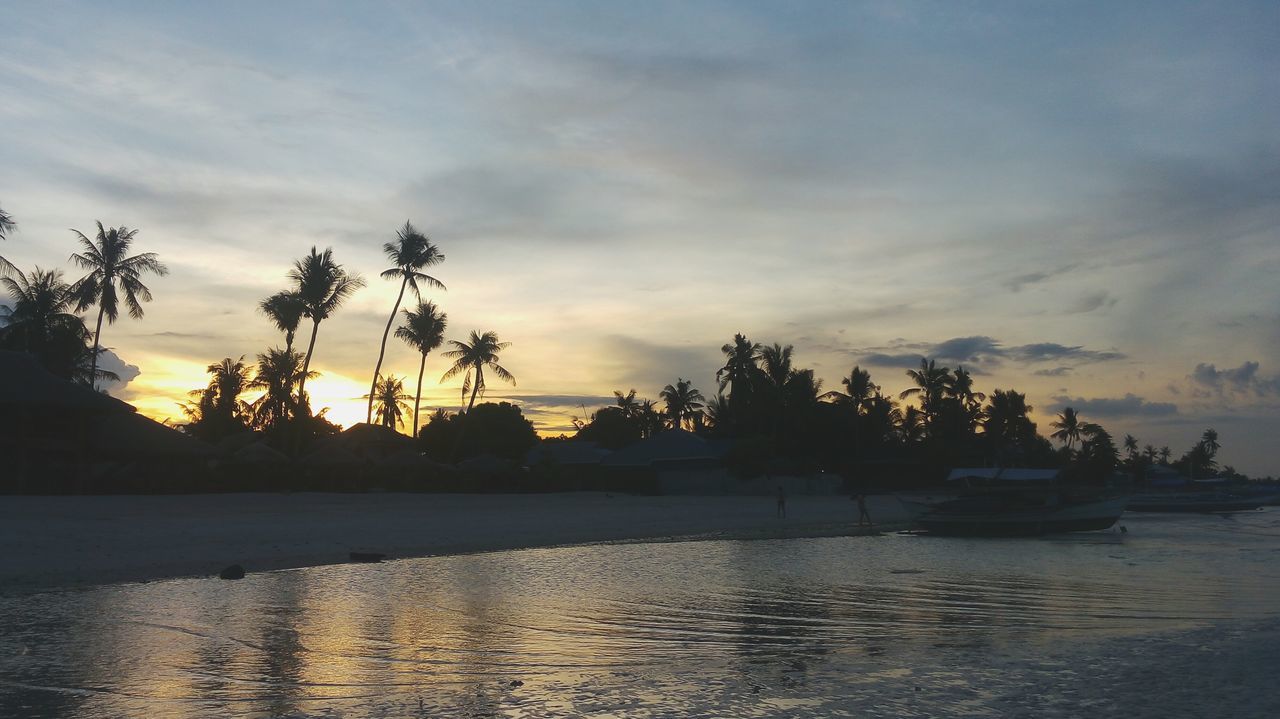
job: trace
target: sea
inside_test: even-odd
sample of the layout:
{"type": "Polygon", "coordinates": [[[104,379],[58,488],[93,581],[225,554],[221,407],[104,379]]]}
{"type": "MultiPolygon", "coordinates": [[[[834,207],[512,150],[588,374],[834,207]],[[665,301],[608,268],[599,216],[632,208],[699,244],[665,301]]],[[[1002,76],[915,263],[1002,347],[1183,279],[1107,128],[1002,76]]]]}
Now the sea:
{"type": "Polygon", "coordinates": [[[603,544],[341,565],[252,574],[241,580],[183,579],[38,593],[0,593],[0,717],[964,717],[1277,717],[1280,706],[1280,510],[1226,515],[1127,515],[1110,531],[1023,539],[945,538],[898,532],[869,537],[603,544]]]}

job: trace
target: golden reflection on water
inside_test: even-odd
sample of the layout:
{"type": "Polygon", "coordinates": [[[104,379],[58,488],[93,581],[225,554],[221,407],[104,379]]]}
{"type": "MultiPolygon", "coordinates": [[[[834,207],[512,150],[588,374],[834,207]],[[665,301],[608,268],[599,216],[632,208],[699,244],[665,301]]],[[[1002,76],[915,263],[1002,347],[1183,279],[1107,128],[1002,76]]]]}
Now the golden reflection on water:
{"type": "Polygon", "coordinates": [[[450,709],[472,716],[637,715],[696,707],[729,707],[736,716],[768,716],[811,711],[817,715],[896,686],[923,682],[981,710],[996,690],[958,689],[967,679],[952,666],[991,656],[1143,635],[1243,619],[1264,620],[1279,611],[1270,598],[1280,586],[1280,526],[1274,513],[1228,523],[1130,521],[1131,535],[1000,542],[906,537],[598,546],[425,559],[256,574],[238,582],[187,580],[0,599],[0,716],[282,716],[331,712],[347,716],[433,716],[450,709]]]}

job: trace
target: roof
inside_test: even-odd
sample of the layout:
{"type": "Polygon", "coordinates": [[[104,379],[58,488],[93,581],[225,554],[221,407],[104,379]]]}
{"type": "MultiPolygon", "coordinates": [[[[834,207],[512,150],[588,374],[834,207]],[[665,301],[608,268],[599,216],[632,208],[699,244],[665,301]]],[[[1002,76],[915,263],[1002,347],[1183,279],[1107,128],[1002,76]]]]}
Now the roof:
{"type": "Polygon", "coordinates": [[[235,452],[232,456],[233,461],[252,464],[286,463],[290,460],[286,455],[272,448],[261,442],[257,442],[246,446],[235,452]]]}
{"type": "Polygon", "coordinates": [[[610,454],[609,450],[601,448],[598,443],[586,441],[556,441],[548,442],[544,441],[532,448],[525,457],[525,463],[530,466],[545,462],[550,462],[561,465],[587,465],[600,464],[603,459],[610,454]]]}
{"type": "Polygon", "coordinates": [[[1059,470],[1055,469],[996,468],[955,468],[949,474],[946,481],[961,481],[969,479],[981,479],[995,481],[1055,481],[1059,475],[1059,470]]]}
{"type": "Polygon", "coordinates": [[[606,466],[625,467],[650,467],[658,463],[705,461],[719,461],[726,455],[728,447],[722,443],[709,441],[685,430],[669,430],[632,444],[617,451],[604,458],[601,463],[606,466]]]}
{"type": "Polygon", "coordinates": [[[90,411],[133,411],[130,406],[87,387],[64,380],[48,372],[30,354],[12,351],[0,351],[0,407],[34,407],[62,409],[80,409],[90,411]]]}
{"type": "Polygon", "coordinates": [[[89,440],[94,449],[104,455],[129,457],[150,456],[180,456],[195,457],[214,454],[212,445],[132,411],[116,411],[105,414],[96,415],[90,423],[89,440]]]}

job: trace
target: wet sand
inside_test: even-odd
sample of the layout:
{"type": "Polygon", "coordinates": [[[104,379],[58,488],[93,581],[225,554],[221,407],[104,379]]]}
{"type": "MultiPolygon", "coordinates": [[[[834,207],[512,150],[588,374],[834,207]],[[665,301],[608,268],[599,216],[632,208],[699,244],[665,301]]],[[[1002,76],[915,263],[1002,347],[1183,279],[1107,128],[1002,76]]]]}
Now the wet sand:
{"type": "MultiPolygon", "coordinates": [[[[777,519],[773,497],[648,497],[592,493],[500,495],[415,494],[246,494],[38,497],[11,496],[0,499],[0,592],[20,592],[119,582],[210,575],[234,563],[251,572],[347,562],[351,551],[379,552],[397,558],[603,542],[672,539],[834,536],[858,534],[856,504],[846,496],[788,498],[788,518],[777,519]]],[[[883,529],[901,528],[907,519],[892,497],[870,498],[870,512],[883,529]]]]}

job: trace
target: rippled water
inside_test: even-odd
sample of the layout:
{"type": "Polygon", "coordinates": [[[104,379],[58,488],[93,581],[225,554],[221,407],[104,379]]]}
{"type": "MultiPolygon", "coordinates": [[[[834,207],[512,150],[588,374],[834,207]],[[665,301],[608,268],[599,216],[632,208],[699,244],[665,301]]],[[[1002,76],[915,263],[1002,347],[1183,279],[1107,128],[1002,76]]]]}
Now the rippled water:
{"type": "Polygon", "coordinates": [[[182,580],[0,598],[0,716],[328,716],[361,717],[498,716],[995,716],[1012,705],[1037,715],[1095,700],[1072,694],[1099,657],[1115,663],[1107,681],[1118,682],[1154,652],[1204,651],[1205,626],[1220,634],[1280,617],[1280,511],[1227,517],[1126,516],[1129,534],[1097,533],[1028,540],[981,540],[910,536],[614,545],[534,550],[253,574],[242,581],[182,580]]]}

